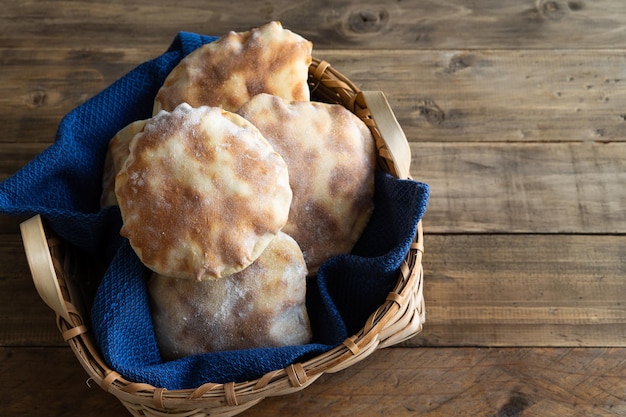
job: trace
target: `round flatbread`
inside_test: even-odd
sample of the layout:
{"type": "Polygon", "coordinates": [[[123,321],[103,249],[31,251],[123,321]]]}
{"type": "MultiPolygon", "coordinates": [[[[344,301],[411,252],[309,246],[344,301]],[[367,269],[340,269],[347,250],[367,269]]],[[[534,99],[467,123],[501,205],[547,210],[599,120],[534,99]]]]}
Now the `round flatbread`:
{"type": "Polygon", "coordinates": [[[311,340],[311,331],[305,303],[307,270],[300,250],[296,242],[286,234],[279,233],[257,260],[247,268],[227,278],[200,282],[170,278],[153,273],[148,284],[153,322],[158,343],[162,356],[168,360],[206,352],[266,347],[273,347],[304,344],[311,340]]]}
{"type": "Polygon", "coordinates": [[[186,104],[182,104],[171,112],[161,112],[146,123],[142,132],[134,136],[130,143],[129,155],[116,179],[116,194],[123,220],[122,235],[126,237],[144,264],[154,271],[167,276],[200,280],[223,277],[239,271],[251,264],[286,223],[292,196],[286,163],[252,124],[238,115],[216,108],[205,107],[193,108],[186,104]]]}
{"type": "Polygon", "coordinates": [[[272,22],[245,32],[230,32],[214,42],[206,44],[192,52],[179,63],[166,78],[155,99],[154,114],[161,110],[170,111],[181,103],[186,102],[194,107],[204,105],[218,107],[231,111],[235,111],[257,93],[264,92],[280,96],[290,100],[309,100],[308,69],[311,62],[312,43],[300,36],[286,29],[278,22],[272,22]]]}
{"type": "Polygon", "coordinates": [[[370,131],[363,121],[342,106],[317,102],[292,102],[267,94],[260,94],[253,98],[237,112],[253,123],[285,160],[289,168],[293,197],[289,219],[283,230],[295,239],[301,247],[310,272],[314,273],[323,262],[336,255],[350,252],[366,226],[373,210],[374,176],[376,164],[375,143],[370,131]]]}

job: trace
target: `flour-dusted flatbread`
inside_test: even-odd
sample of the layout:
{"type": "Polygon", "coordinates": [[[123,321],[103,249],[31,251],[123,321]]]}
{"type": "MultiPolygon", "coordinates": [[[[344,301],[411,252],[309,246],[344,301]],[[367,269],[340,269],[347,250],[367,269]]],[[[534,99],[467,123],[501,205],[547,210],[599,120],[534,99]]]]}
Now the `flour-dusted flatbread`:
{"type": "Polygon", "coordinates": [[[103,174],[103,189],[101,197],[101,207],[112,205],[118,205],[115,193],[115,178],[117,174],[121,169],[129,154],[129,146],[130,142],[135,135],[143,130],[147,120],[138,120],[128,125],[119,131],[111,140],[108,145],[108,150],[105,158],[105,162],[103,174]]]}
{"type": "Polygon", "coordinates": [[[147,122],[142,132],[136,135],[130,143],[130,153],[116,180],[116,194],[123,220],[122,235],[126,237],[144,264],[154,271],[167,276],[197,279],[219,278],[239,271],[251,264],[286,223],[292,196],[286,163],[252,124],[236,114],[217,108],[203,107],[193,108],[186,104],[182,104],[171,112],[162,111],[147,122]]]}
{"type": "Polygon", "coordinates": [[[186,102],[194,107],[202,105],[221,107],[230,111],[235,111],[257,93],[264,92],[280,96],[290,100],[309,100],[310,96],[308,84],[308,68],[311,63],[312,42],[286,29],[278,22],[270,22],[262,26],[245,32],[230,32],[214,42],[205,45],[192,52],[179,63],[168,76],[155,99],[154,113],[163,110],[170,111],[181,103],[186,102]]]}
{"type": "Polygon", "coordinates": [[[305,344],[311,340],[311,331],[305,303],[307,270],[302,254],[296,242],[286,234],[279,233],[257,260],[247,268],[236,274],[219,280],[198,281],[170,278],[153,273],[148,284],[155,333],[162,356],[168,360],[190,355],[218,351],[305,344]]]}
{"type": "Polygon", "coordinates": [[[367,126],[357,117],[342,106],[317,102],[292,102],[267,94],[260,94],[253,98],[237,112],[251,121],[282,156],[288,165],[293,197],[288,223],[283,230],[295,239],[301,247],[310,272],[315,272],[321,263],[333,256],[350,252],[369,220],[373,209],[374,175],[376,161],[374,140],[367,126]]]}

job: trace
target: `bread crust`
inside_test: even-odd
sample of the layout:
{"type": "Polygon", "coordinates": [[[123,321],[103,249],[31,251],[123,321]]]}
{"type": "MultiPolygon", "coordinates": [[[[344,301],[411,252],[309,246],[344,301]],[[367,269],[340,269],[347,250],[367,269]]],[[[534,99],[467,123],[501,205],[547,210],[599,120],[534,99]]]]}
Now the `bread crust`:
{"type": "Polygon", "coordinates": [[[155,333],[162,357],[167,360],[214,351],[235,350],[262,347],[275,347],[309,343],[312,336],[305,303],[307,270],[302,254],[296,242],[286,234],[279,233],[257,260],[247,268],[240,272],[224,279],[200,282],[170,278],[155,274],[150,279],[148,285],[155,333]]]}
{"type": "Polygon", "coordinates": [[[167,276],[200,280],[221,278],[242,270],[254,261],[286,223],[292,196],[286,164],[282,158],[263,137],[256,127],[238,115],[216,108],[205,107],[193,108],[183,103],[171,112],[163,111],[149,120],[141,133],[134,136],[129,147],[129,155],[116,178],[116,196],[119,203],[123,221],[121,234],[126,237],[144,264],[154,271],[167,276]]]}
{"type": "Polygon", "coordinates": [[[312,43],[298,35],[286,29],[278,22],[270,22],[262,26],[245,32],[230,32],[214,42],[206,44],[192,52],[179,63],[166,78],[155,99],[154,114],[162,110],[170,111],[181,103],[186,102],[194,107],[203,105],[220,107],[233,112],[255,95],[264,92],[280,96],[290,100],[308,101],[310,97],[308,82],[308,68],[312,61],[312,43]]]}
{"type": "Polygon", "coordinates": [[[314,273],[323,262],[336,255],[350,252],[365,228],[373,210],[374,176],[376,165],[376,154],[374,140],[368,127],[358,117],[342,106],[318,102],[290,102],[279,97],[267,94],[259,94],[243,106],[237,113],[253,123],[284,159],[288,166],[293,197],[288,221],[283,230],[294,238],[302,249],[310,273],[314,273]]]}

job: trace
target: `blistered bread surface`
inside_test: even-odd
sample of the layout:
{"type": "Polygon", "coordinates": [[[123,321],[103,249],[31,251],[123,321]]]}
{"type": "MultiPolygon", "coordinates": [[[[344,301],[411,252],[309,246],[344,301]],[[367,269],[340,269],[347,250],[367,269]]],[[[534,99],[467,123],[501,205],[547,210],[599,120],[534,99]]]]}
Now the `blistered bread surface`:
{"type": "Polygon", "coordinates": [[[308,68],[311,63],[312,43],[298,35],[282,27],[279,22],[272,22],[245,32],[230,32],[214,42],[205,45],[192,52],[179,63],[168,76],[155,99],[154,114],[163,109],[170,111],[181,103],[186,102],[195,107],[200,105],[219,106],[227,110],[235,111],[252,97],[263,92],[277,95],[289,100],[309,100],[310,96],[308,85],[308,68]]]}
{"type": "Polygon", "coordinates": [[[162,112],[150,119],[130,143],[129,155],[116,178],[116,193],[123,219],[122,235],[128,238],[133,248],[144,264],[154,271],[167,276],[200,280],[224,277],[239,271],[251,264],[286,223],[292,196],[286,163],[253,125],[238,115],[215,108],[203,107],[193,108],[186,104],[182,104],[171,112],[162,112]]]}
{"type": "Polygon", "coordinates": [[[296,242],[286,234],[280,232],[252,265],[240,272],[224,279],[198,282],[171,278],[155,274],[151,277],[148,284],[155,332],[162,356],[167,360],[206,352],[264,347],[272,347],[305,344],[311,340],[311,331],[305,304],[307,270],[302,254],[296,242]]]}
{"type": "Polygon", "coordinates": [[[237,112],[252,122],[286,161],[289,169],[293,198],[288,222],[283,230],[295,239],[303,251],[309,269],[312,273],[325,261],[336,255],[349,252],[367,225],[373,209],[374,175],[376,161],[374,140],[368,127],[356,116],[342,106],[317,102],[289,102],[273,95],[261,94],[253,98],[237,112]]]}

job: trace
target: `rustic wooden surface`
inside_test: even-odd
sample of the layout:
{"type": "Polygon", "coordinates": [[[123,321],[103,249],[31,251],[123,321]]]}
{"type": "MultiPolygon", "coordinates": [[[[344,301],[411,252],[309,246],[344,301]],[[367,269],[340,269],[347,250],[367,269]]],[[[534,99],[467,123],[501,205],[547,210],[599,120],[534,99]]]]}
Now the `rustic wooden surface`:
{"type": "MultiPolygon", "coordinates": [[[[427,321],[423,333],[400,346],[386,349],[340,373],[327,375],[301,393],[267,400],[241,415],[250,416],[549,416],[626,416],[626,159],[626,3],[620,0],[394,1],[383,2],[274,0],[270,2],[162,1],[39,1],[2,2],[0,21],[0,181],[11,175],[54,141],[56,126],[64,115],[140,63],[163,52],[179,30],[218,35],[275,20],[314,41],[314,56],[327,60],[362,88],[384,90],[411,143],[413,176],[432,186],[431,202],[424,220],[426,253],[424,257],[427,321]]],[[[21,244],[17,218],[0,217],[0,416],[121,416],[126,412],[116,399],[91,384],[56,330],[54,317],[35,293],[21,244]]]]}

